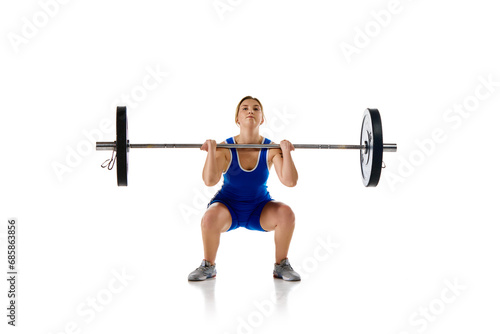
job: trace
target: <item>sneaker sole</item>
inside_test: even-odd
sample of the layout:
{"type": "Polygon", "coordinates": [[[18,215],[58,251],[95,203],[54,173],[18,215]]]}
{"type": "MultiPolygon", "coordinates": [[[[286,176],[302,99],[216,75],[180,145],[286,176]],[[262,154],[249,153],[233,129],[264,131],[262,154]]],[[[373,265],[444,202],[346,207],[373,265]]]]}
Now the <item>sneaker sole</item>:
{"type": "Polygon", "coordinates": [[[275,275],[274,273],[273,276],[273,277],[277,279],[281,279],[285,281],[301,281],[301,279],[296,280],[284,279],[283,277],[275,275]]]}
{"type": "Polygon", "coordinates": [[[196,280],[192,280],[188,279],[188,281],[194,281],[192,282],[200,281],[204,281],[211,278],[215,278],[216,276],[215,274],[214,276],[208,277],[205,279],[204,280],[200,279],[196,280]]]}

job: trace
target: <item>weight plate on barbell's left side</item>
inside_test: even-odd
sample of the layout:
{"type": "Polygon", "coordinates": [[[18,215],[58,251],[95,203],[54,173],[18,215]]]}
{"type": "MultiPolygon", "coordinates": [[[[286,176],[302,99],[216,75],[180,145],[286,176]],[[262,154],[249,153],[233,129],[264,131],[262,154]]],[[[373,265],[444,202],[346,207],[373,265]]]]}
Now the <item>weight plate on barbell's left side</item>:
{"type": "Polygon", "coordinates": [[[126,107],[117,107],[116,120],[116,140],[117,178],[117,182],[118,186],[127,186],[128,162],[129,143],[128,134],[128,129],[126,107]]]}
{"type": "Polygon", "coordinates": [[[363,184],[367,187],[373,187],[377,186],[381,175],[383,154],[383,139],[381,118],[378,110],[369,108],[364,111],[362,126],[360,144],[366,146],[365,150],[360,150],[360,160],[363,184]]]}

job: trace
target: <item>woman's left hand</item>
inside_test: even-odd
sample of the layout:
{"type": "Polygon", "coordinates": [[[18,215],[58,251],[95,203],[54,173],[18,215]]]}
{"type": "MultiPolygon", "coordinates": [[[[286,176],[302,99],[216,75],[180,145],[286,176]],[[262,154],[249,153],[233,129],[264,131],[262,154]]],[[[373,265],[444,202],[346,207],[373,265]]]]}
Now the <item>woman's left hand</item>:
{"type": "Polygon", "coordinates": [[[294,151],[295,149],[292,143],[287,140],[283,140],[280,142],[280,146],[283,153],[289,153],[290,151],[294,151]]]}

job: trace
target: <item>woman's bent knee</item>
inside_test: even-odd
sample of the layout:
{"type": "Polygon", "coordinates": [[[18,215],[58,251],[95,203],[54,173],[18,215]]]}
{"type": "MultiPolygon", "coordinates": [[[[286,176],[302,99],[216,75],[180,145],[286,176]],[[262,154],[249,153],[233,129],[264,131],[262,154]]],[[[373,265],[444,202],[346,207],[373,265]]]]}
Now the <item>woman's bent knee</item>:
{"type": "Polygon", "coordinates": [[[280,206],[277,211],[278,211],[278,216],[282,222],[290,223],[294,223],[295,221],[295,215],[293,211],[289,206],[285,204],[280,206]]]}
{"type": "Polygon", "coordinates": [[[207,210],[202,218],[201,224],[202,230],[209,231],[218,231],[222,232],[228,229],[231,225],[231,220],[232,222],[231,216],[228,209],[222,204],[218,204],[212,206],[207,210]]]}

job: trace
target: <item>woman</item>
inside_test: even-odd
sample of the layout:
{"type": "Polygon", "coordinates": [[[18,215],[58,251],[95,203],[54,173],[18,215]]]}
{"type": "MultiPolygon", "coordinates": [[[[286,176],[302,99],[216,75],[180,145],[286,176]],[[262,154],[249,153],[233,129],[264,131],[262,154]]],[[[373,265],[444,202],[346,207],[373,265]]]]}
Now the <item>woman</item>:
{"type": "MultiPolygon", "coordinates": [[[[226,232],[240,227],[244,227],[251,230],[275,232],[276,260],[273,273],[274,277],[292,281],[300,281],[300,275],[293,270],[288,260],[287,255],[294,229],[295,221],[294,214],[290,207],[271,198],[266,185],[271,165],[274,164],[276,172],[281,182],[288,187],[296,186],[298,175],[290,153],[295,148],[287,139],[280,142],[281,149],[232,149],[218,148],[215,140],[207,140],[200,149],[208,152],[202,176],[207,187],[216,185],[224,173],[224,183],[222,187],[209,203],[201,222],[202,236],[204,247],[204,259],[201,265],[188,275],[188,280],[195,281],[205,280],[216,276],[215,260],[222,232],[226,232]]],[[[259,100],[250,96],[245,96],[239,103],[236,110],[235,121],[240,128],[240,134],[234,137],[229,138],[223,143],[234,144],[270,144],[270,140],[259,135],[259,127],[264,121],[263,109],[259,100]]]]}

